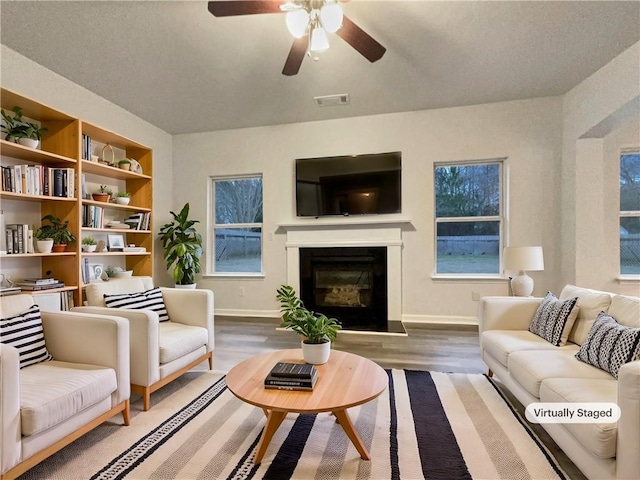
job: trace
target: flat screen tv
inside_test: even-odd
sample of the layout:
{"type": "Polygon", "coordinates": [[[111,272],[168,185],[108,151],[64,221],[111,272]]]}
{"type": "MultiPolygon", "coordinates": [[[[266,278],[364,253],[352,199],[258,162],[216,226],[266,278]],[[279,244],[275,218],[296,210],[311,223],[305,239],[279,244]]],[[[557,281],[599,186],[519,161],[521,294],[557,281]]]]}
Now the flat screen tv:
{"type": "Polygon", "coordinates": [[[299,217],[309,216],[383,214],[401,213],[401,152],[300,159],[296,159],[296,212],[299,217]]]}

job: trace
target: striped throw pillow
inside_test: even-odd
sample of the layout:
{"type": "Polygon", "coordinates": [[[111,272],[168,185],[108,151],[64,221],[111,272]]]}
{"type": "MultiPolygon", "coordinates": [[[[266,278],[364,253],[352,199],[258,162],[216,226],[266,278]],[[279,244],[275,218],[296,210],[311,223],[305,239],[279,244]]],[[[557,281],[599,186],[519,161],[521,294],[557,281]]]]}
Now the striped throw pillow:
{"type": "Polygon", "coordinates": [[[562,301],[558,300],[553,293],[548,292],[542,301],[537,310],[530,325],[529,331],[541,337],[556,346],[564,346],[567,342],[569,334],[576,319],[578,314],[577,297],[562,301]]]}
{"type": "Polygon", "coordinates": [[[640,328],[633,328],[620,325],[615,318],[604,312],[600,312],[576,356],[578,360],[606,371],[617,378],[619,370],[623,364],[640,359],[640,328]]]}
{"type": "Polygon", "coordinates": [[[38,305],[34,305],[27,310],[13,317],[0,319],[0,343],[12,346],[18,350],[20,364],[20,368],[39,363],[54,360],[46,348],[40,312],[38,305]]]}
{"type": "Polygon", "coordinates": [[[159,288],[154,288],[147,291],[129,294],[120,294],[110,295],[104,294],[104,300],[107,307],[114,308],[141,309],[152,310],[158,314],[160,322],[170,321],[168,313],[164,304],[162,294],[159,288]]]}

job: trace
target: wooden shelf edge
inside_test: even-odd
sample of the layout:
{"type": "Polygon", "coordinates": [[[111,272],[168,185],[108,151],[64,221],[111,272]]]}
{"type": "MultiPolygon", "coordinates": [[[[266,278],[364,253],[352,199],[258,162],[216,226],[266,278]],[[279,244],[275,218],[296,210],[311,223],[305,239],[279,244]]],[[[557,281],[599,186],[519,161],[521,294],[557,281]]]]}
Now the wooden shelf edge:
{"type": "Polygon", "coordinates": [[[40,253],[34,253],[12,254],[0,254],[0,258],[4,259],[13,258],[41,258],[46,257],[69,256],[74,256],[78,253],[72,251],[68,252],[62,252],[40,253]]]}
{"type": "Polygon", "coordinates": [[[15,143],[0,139],[0,151],[3,156],[14,158],[21,160],[35,162],[43,164],[55,164],[66,163],[72,166],[78,162],[75,159],[54,153],[43,150],[32,148],[15,143]]]}
{"type": "Polygon", "coordinates": [[[21,293],[22,294],[37,295],[42,294],[53,293],[57,293],[67,291],[74,291],[78,289],[80,287],[76,286],[65,286],[65,287],[50,289],[46,289],[33,291],[27,290],[22,290],[21,293]]]}
{"type": "Polygon", "coordinates": [[[0,191],[0,197],[7,199],[7,200],[12,199],[24,201],[69,201],[74,202],[78,200],[73,197],[60,197],[54,196],[34,195],[19,193],[4,191],[0,191]]]}

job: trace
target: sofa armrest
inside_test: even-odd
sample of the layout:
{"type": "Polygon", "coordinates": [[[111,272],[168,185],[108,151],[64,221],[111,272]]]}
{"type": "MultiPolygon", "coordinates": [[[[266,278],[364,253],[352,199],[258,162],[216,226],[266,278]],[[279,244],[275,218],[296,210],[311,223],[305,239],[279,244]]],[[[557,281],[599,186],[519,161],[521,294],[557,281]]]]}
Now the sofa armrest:
{"type": "Polygon", "coordinates": [[[481,298],[479,308],[479,313],[478,320],[480,333],[487,330],[528,330],[534,315],[543,298],[529,297],[491,296],[481,298]]]}
{"type": "Polygon", "coordinates": [[[112,407],[130,398],[130,382],[129,325],[126,319],[117,316],[95,315],[88,315],[84,313],[64,312],[41,312],[45,341],[47,349],[56,360],[73,363],[82,363],[107,367],[115,369],[119,389],[112,395],[112,407]]]}
{"type": "Polygon", "coordinates": [[[6,345],[0,344],[0,436],[0,476],[20,462],[21,456],[21,426],[20,407],[19,356],[16,348],[6,345]]]}
{"type": "Polygon", "coordinates": [[[75,312],[79,312],[102,315],[117,315],[128,320],[130,333],[130,382],[136,385],[147,386],[151,385],[160,379],[159,360],[159,321],[157,313],[150,310],[118,309],[103,307],[91,307],[76,307],[71,310],[75,312]]]}
{"type": "Polygon", "coordinates": [[[206,328],[208,332],[208,340],[207,351],[212,351],[214,348],[214,298],[212,290],[200,289],[189,289],[161,288],[164,302],[171,320],[173,322],[206,328]]]}
{"type": "Polygon", "coordinates": [[[626,364],[621,367],[618,374],[618,404],[621,410],[621,417],[618,423],[618,432],[616,457],[617,461],[617,479],[637,479],[640,474],[640,432],[640,361],[635,361],[626,364]]]}

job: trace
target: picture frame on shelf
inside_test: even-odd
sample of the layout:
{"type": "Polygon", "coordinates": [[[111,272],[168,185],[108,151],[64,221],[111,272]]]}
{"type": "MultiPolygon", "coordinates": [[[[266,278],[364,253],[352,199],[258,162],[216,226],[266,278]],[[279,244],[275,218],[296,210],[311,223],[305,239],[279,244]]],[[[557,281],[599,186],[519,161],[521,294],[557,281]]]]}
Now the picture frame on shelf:
{"type": "Polygon", "coordinates": [[[101,264],[89,264],[89,268],[90,280],[91,281],[101,280],[102,275],[104,271],[103,265],[101,264]]]}
{"type": "Polygon", "coordinates": [[[122,252],[124,248],[125,244],[124,240],[124,236],[120,234],[110,234],[107,236],[108,248],[110,252],[122,252]]]}

